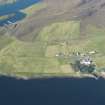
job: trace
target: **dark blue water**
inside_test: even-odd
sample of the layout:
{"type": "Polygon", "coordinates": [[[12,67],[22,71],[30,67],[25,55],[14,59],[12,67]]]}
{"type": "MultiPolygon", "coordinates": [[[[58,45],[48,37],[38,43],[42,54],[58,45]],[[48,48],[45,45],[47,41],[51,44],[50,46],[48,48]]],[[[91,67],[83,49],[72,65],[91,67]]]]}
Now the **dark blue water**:
{"type": "Polygon", "coordinates": [[[86,78],[82,79],[78,79],[72,78],[71,79],[67,78],[61,78],[43,79],[34,79],[26,81],[22,80],[17,80],[12,78],[2,77],[0,79],[0,105],[105,105],[105,80],[101,79],[97,80],[86,78]]]}
{"type": "Polygon", "coordinates": [[[36,3],[41,2],[41,0],[18,0],[17,2],[10,4],[0,5],[0,16],[8,15],[13,13],[16,15],[14,17],[3,20],[0,20],[0,25],[8,24],[8,21],[10,21],[14,23],[15,22],[21,20],[25,18],[27,14],[25,14],[19,11],[26,8],[36,3]]]}

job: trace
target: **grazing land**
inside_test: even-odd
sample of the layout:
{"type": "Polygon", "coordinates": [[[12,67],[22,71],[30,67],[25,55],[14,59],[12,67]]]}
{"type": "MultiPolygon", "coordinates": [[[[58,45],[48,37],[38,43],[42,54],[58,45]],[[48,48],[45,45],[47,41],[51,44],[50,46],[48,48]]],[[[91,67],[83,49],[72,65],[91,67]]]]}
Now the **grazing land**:
{"type": "Polygon", "coordinates": [[[98,3],[93,0],[87,2],[81,2],[84,0],[65,0],[67,1],[61,0],[42,0],[42,2],[41,2],[23,10],[21,11],[28,15],[27,16],[24,20],[17,22],[17,26],[14,30],[13,25],[10,24],[8,28],[7,29],[4,27],[0,27],[0,74],[5,75],[30,78],[33,77],[41,77],[45,76],[49,77],[58,76],[77,76],[75,77],[93,76],[90,74],[83,74],[79,71],[76,73],[74,69],[71,65],[74,59],[72,56],[73,53],[79,52],[82,54],[86,54],[93,51],[96,51],[97,53],[91,56],[96,65],[96,69],[95,73],[99,74],[100,72],[104,72],[105,64],[105,28],[104,24],[105,24],[104,20],[103,15],[98,15],[102,13],[104,6],[104,2],[105,1],[101,0],[100,4],[96,4],[98,3]],[[101,7],[100,8],[97,6],[101,5],[101,7]],[[61,53],[61,56],[57,55],[61,53]],[[89,6],[90,4],[90,8],[88,8],[89,6]],[[100,16],[102,17],[100,20],[100,16]]]}

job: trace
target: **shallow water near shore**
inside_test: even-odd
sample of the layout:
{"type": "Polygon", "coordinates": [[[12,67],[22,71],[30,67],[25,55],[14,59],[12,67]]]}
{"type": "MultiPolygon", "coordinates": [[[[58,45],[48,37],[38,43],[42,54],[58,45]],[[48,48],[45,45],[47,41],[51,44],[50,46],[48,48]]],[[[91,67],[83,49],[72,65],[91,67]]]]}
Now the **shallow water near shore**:
{"type": "Polygon", "coordinates": [[[11,14],[16,14],[14,16],[3,20],[0,20],[0,24],[1,26],[5,24],[8,24],[8,21],[10,21],[14,23],[25,18],[27,14],[20,12],[20,10],[24,9],[30,6],[36,4],[34,3],[38,3],[42,1],[40,0],[21,0],[13,3],[2,5],[0,5],[0,16],[3,16],[11,14]]]}
{"type": "Polygon", "coordinates": [[[98,80],[97,80],[90,78],[76,79],[78,78],[56,78],[42,79],[38,79],[22,80],[6,77],[0,77],[0,104],[3,105],[105,105],[105,80],[101,78],[98,80]]]}

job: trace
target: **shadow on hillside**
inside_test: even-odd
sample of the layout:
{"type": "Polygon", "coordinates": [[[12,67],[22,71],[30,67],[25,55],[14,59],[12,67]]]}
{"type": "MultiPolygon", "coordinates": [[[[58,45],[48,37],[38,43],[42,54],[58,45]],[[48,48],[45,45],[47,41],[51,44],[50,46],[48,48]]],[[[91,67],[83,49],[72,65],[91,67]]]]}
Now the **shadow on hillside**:
{"type": "Polygon", "coordinates": [[[67,78],[61,78],[43,79],[37,79],[25,81],[23,80],[16,80],[12,78],[2,77],[0,79],[0,104],[3,105],[105,105],[105,80],[101,79],[97,80],[86,78],[82,79],[78,79],[72,78],[71,79],[67,78]]]}

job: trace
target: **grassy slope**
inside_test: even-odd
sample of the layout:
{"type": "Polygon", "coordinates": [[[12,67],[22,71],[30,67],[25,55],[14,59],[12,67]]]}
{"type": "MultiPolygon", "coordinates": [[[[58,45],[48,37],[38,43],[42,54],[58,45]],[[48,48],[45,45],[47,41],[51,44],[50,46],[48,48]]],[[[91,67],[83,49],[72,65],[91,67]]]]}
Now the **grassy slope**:
{"type": "Polygon", "coordinates": [[[46,4],[42,3],[39,3],[35,4],[23,10],[20,10],[23,12],[27,14],[27,16],[29,16],[33,14],[41,9],[44,9],[46,6],[46,4]]]}
{"type": "Polygon", "coordinates": [[[96,27],[91,25],[87,26],[87,30],[86,34],[87,33],[85,37],[82,37],[79,32],[80,30],[79,26],[79,22],[70,22],[66,23],[67,22],[63,23],[53,24],[52,26],[44,28],[40,35],[42,40],[47,40],[51,45],[51,41],[54,45],[55,42],[55,45],[60,45],[59,47],[60,47],[61,52],[66,53],[64,52],[68,53],[77,52],[86,53],[92,51],[97,51],[98,53],[94,56],[93,57],[93,58],[95,61],[98,67],[105,67],[105,54],[104,56],[105,52],[105,29],[103,28],[99,29],[101,28],[96,27]],[[64,43],[67,41],[68,43],[68,45],[64,43]],[[60,42],[57,44],[56,43],[56,42],[60,42]],[[62,47],[61,47],[61,44],[63,44],[62,47]]]}
{"type": "Polygon", "coordinates": [[[75,51],[86,52],[90,51],[95,50],[100,53],[96,56],[94,56],[94,59],[99,67],[104,67],[105,65],[105,59],[104,61],[105,55],[104,56],[105,50],[105,43],[104,45],[105,38],[104,33],[105,33],[104,29],[100,29],[91,26],[87,27],[87,36],[82,38],[81,39],[80,30],[80,24],[77,20],[76,22],[72,21],[70,22],[54,23],[51,25],[46,27],[41,30],[38,36],[34,41],[35,42],[22,42],[14,38],[8,38],[2,37],[1,41],[0,42],[1,49],[0,54],[0,70],[1,74],[12,75],[23,76],[27,76],[29,77],[37,75],[57,76],[63,75],[61,76],[70,75],[79,75],[75,73],[74,73],[72,69],[68,63],[69,63],[69,60],[67,59],[59,59],[55,57],[56,54],[60,52],[61,52],[67,55],[75,51]],[[68,44],[65,43],[67,42],[68,44]]]}

